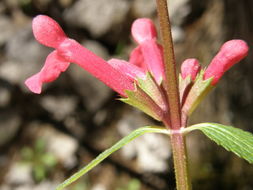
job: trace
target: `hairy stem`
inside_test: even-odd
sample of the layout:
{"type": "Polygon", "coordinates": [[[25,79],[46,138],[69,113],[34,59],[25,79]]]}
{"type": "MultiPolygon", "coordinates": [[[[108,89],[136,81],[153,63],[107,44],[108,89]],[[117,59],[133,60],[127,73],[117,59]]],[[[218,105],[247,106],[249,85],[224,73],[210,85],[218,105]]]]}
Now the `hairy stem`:
{"type": "Polygon", "coordinates": [[[169,18],[167,4],[167,0],[157,0],[157,7],[160,24],[164,53],[165,71],[166,79],[164,79],[164,87],[167,93],[168,98],[171,121],[171,125],[170,127],[175,130],[179,129],[181,126],[180,105],[179,95],[178,84],[174,54],[173,44],[172,40],[170,23],[169,18]]]}
{"type": "Polygon", "coordinates": [[[175,133],[171,134],[171,143],[173,154],[173,158],[175,171],[176,181],[177,190],[191,190],[191,186],[188,169],[187,166],[187,156],[184,136],[183,135],[182,133],[175,133]]]}
{"type": "Polygon", "coordinates": [[[177,190],[191,190],[191,185],[188,173],[187,162],[187,156],[186,151],[185,140],[183,135],[180,131],[180,127],[184,127],[187,121],[186,119],[182,120],[184,121],[181,125],[181,115],[180,102],[176,69],[174,53],[172,37],[168,11],[167,0],[156,0],[157,4],[158,16],[159,18],[163,45],[164,53],[165,73],[166,77],[163,84],[168,98],[169,107],[170,115],[169,113],[170,121],[171,125],[170,126],[164,121],[165,125],[170,128],[174,131],[171,135],[171,144],[173,152],[173,158],[176,178],[177,190]]]}

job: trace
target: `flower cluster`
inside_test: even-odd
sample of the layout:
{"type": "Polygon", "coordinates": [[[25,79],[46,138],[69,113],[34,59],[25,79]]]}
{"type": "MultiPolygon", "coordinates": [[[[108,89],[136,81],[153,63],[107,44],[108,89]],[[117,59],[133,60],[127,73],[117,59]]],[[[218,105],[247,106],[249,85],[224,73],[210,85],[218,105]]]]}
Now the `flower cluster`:
{"type": "Polygon", "coordinates": [[[212,60],[208,67],[205,69],[201,69],[199,62],[195,59],[188,59],[183,62],[181,66],[180,89],[180,95],[182,110],[182,120],[188,117],[195,109],[200,102],[205,96],[219,81],[226,71],[232,67],[233,65],[237,63],[247,55],[249,49],[247,44],[242,40],[234,39],[227,42],[223,44],[221,48],[217,54],[212,60]]]}
{"type": "MultiPolygon", "coordinates": [[[[132,35],[138,46],[132,51],[129,61],[117,59],[113,59],[106,61],[97,56],[74,40],[67,37],[60,26],[54,20],[47,16],[41,15],[34,18],[32,27],[34,35],[37,41],[44,45],[56,49],[49,54],[41,71],[27,79],[25,83],[32,92],[37,93],[41,93],[43,83],[47,83],[57,79],[61,72],[63,72],[69,67],[70,63],[75,63],[100,80],[122,96],[121,100],[140,109],[159,121],[168,122],[169,115],[167,95],[163,87],[165,80],[165,69],[163,58],[163,47],[157,43],[157,33],[153,22],[149,19],[145,18],[137,19],[132,26],[132,35]]],[[[180,96],[182,111],[186,117],[191,113],[203,96],[212,86],[216,85],[223,74],[233,65],[238,62],[247,55],[248,47],[244,41],[240,40],[232,40],[225,43],[210,64],[207,69],[201,70],[199,63],[196,59],[188,59],[184,61],[181,68],[180,84],[180,96]]]]}

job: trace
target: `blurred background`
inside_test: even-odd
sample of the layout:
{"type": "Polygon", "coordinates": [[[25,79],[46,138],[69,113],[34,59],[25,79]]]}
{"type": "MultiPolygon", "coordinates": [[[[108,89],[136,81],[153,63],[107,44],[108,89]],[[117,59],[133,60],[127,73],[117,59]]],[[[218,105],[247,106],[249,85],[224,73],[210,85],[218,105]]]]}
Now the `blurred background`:
{"type": "MultiPolygon", "coordinates": [[[[53,189],[66,178],[93,159],[97,155],[134,129],[149,124],[158,124],[154,120],[135,109],[116,100],[119,96],[107,87],[74,64],[56,81],[45,86],[42,95],[31,94],[24,85],[24,80],[41,69],[47,54],[52,50],[37,43],[34,39],[31,28],[31,19],[38,14],[46,14],[58,21],[67,34],[106,60],[112,57],[128,59],[129,52],[136,46],[130,36],[131,23],[137,18],[146,17],[153,19],[158,27],[155,0],[0,0],[0,190],[46,190],[53,189]]],[[[176,57],[178,65],[185,59],[191,57],[198,58],[204,68],[207,65],[225,40],[236,38],[244,39],[251,47],[253,43],[253,0],[207,0],[203,1],[193,0],[170,0],[169,5],[175,48],[176,57]]],[[[169,142],[168,138],[160,135],[146,134],[116,153],[68,188],[72,190],[162,190],[175,189],[175,184],[169,142]]],[[[239,127],[249,131],[253,132],[253,73],[253,54],[251,50],[249,56],[230,70],[208,97],[198,108],[191,119],[190,123],[211,121],[239,127]]],[[[253,190],[253,166],[243,160],[219,147],[198,132],[194,132],[187,137],[187,142],[189,149],[190,170],[195,190],[211,190],[215,189],[230,190],[253,190]]]]}

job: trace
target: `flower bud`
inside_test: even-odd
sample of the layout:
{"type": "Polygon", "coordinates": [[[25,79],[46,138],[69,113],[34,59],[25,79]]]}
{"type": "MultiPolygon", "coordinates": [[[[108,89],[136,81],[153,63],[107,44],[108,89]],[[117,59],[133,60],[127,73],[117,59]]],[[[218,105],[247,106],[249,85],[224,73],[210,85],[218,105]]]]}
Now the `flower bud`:
{"type": "Polygon", "coordinates": [[[208,79],[212,77],[213,77],[212,84],[213,85],[217,84],[217,83],[225,72],[229,69],[235,64],[237,63],[247,55],[249,49],[247,43],[242,40],[231,40],[225,43],[224,43],[217,55],[215,56],[206,70],[204,74],[204,79],[208,79]]]}
{"type": "Polygon", "coordinates": [[[146,41],[146,40],[150,40],[156,38],[157,36],[156,28],[155,27],[152,21],[152,20],[145,18],[140,18],[142,19],[138,19],[133,23],[131,31],[134,39],[138,44],[140,44],[146,41]]]}
{"type": "Polygon", "coordinates": [[[191,58],[192,59],[187,59],[182,63],[181,68],[181,74],[183,79],[184,79],[189,76],[191,77],[191,80],[195,80],[195,79],[201,68],[201,67],[197,59],[191,58]]]}

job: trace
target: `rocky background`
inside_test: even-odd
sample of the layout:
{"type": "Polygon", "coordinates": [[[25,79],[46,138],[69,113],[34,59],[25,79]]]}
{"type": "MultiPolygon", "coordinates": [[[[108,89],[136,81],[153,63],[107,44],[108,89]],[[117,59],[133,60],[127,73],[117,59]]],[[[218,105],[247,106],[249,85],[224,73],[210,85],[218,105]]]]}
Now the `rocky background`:
{"type": "MultiPolygon", "coordinates": [[[[157,23],[155,0],[0,0],[0,190],[46,190],[51,189],[94,158],[98,154],[135,128],[156,122],[137,110],[114,100],[119,97],[107,87],[73,64],[58,80],[45,86],[43,93],[39,95],[31,94],[24,85],[24,80],[38,71],[42,66],[47,55],[51,50],[37,43],[34,39],[31,29],[31,19],[38,14],[46,14],[57,20],[63,27],[66,33],[103,58],[118,57],[126,59],[134,44],[130,36],[130,27],[134,19],[141,17],[150,17],[157,23]]],[[[169,2],[176,56],[178,65],[186,58],[197,57],[205,67],[225,40],[239,38],[246,40],[251,47],[253,43],[253,0],[208,0],[204,1],[192,0],[170,0],[169,2]]],[[[75,190],[160,190],[175,189],[175,184],[169,142],[164,136],[149,134],[136,140],[109,158],[69,188],[75,190]]],[[[253,54],[251,50],[249,56],[242,62],[229,71],[217,87],[200,106],[191,119],[191,123],[209,121],[238,126],[253,133],[253,85],[253,54]]],[[[253,190],[253,166],[217,146],[201,134],[195,132],[187,138],[194,190],[204,189],[209,190],[217,189],[228,190],[253,190]]]]}

